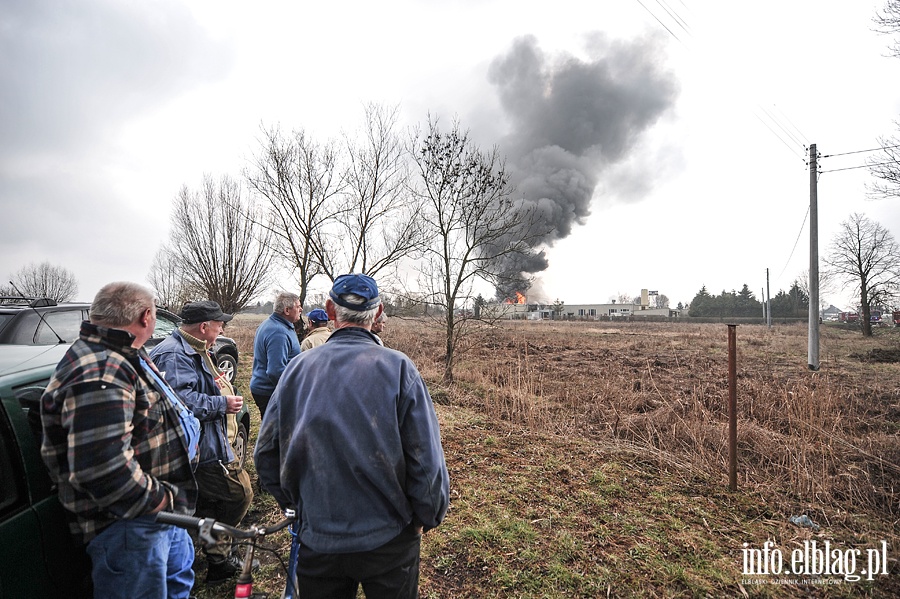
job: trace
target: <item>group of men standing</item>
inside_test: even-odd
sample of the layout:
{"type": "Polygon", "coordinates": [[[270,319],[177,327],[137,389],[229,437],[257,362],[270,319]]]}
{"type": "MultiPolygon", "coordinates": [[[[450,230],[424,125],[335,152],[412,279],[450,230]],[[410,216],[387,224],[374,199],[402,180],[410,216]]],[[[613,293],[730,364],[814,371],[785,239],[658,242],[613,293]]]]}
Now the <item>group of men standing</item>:
{"type": "MultiPolygon", "coordinates": [[[[64,356],[40,403],[44,438],[41,452],[59,489],[60,501],[69,514],[71,531],[91,555],[95,597],[188,597],[193,584],[193,545],[186,530],[154,521],[161,509],[207,517],[235,526],[240,523],[254,498],[250,478],[234,454],[232,444],[243,399],[215,366],[209,350],[232,316],[211,300],[184,305],[181,326],[148,355],[142,346],[153,334],[157,315],[153,293],[134,283],[111,283],[98,292],[80,337],[64,356]]],[[[421,533],[440,524],[448,508],[449,482],[436,415],[424,381],[407,355],[384,347],[371,329],[384,312],[374,279],[354,273],[336,278],[325,307],[308,313],[311,331],[301,345],[295,327],[303,312],[297,294],[279,293],[272,314],[256,331],[250,388],[262,422],[254,456],[260,487],[272,494],[282,508],[294,508],[299,516],[298,597],[355,597],[360,583],[368,597],[417,597],[421,533]]],[[[219,582],[233,576],[241,566],[226,540],[207,552],[207,582],[219,582]]]]}

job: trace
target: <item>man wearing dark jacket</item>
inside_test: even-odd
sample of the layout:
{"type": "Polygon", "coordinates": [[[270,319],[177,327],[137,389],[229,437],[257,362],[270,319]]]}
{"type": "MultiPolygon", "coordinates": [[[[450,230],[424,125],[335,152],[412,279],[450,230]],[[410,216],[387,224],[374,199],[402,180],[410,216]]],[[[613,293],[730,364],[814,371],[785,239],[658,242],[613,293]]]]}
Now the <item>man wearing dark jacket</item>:
{"type": "MultiPolygon", "coordinates": [[[[237,526],[248,510],[253,497],[249,476],[236,458],[231,445],[229,429],[236,427],[236,414],[242,409],[243,397],[236,395],[226,376],[217,370],[209,351],[232,316],[224,313],[215,301],[202,301],[185,304],[180,314],[182,325],[151,351],[150,356],[167,381],[190,408],[201,424],[199,464],[195,473],[199,490],[197,517],[209,517],[228,525],[237,526]]],[[[225,542],[207,550],[207,583],[214,584],[228,579],[240,570],[240,562],[225,542]]]]}
{"type": "Polygon", "coordinates": [[[336,328],[325,344],[299,355],[288,365],[273,395],[261,427],[254,457],[260,483],[284,507],[295,508],[300,518],[300,550],[297,565],[299,593],[303,598],[354,597],[361,583],[367,598],[417,598],[421,533],[439,525],[448,510],[449,482],[435,409],[424,382],[411,360],[403,353],[380,346],[369,329],[383,308],[373,278],[354,274],[336,278],[325,309],[336,328]]]}

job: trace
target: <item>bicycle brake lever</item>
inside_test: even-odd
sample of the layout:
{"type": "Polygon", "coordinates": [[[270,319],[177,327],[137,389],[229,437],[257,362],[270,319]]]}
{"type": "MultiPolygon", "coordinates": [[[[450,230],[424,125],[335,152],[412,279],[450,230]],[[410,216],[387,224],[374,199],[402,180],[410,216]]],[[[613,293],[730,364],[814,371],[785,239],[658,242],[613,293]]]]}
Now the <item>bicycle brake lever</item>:
{"type": "Polygon", "coordinates": [[[217,539],[212,534],[213,527],[216,521],[208,518],[204,518],[200,520],[198,528],[198,535],[205,548],[211,548],[217,544],[217,539]]]}

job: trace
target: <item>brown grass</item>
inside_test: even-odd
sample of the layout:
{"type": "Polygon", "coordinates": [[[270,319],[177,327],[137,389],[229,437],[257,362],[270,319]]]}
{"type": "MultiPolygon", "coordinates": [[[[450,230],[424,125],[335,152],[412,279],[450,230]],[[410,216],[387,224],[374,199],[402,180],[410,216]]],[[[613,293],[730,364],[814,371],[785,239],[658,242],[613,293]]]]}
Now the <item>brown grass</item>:
{"type": "MultiPolygon", "coordinates": [[[[478,330],[479,341],[458,367],[456,388],[444,390],[451,403],[479,410],[489,417],[557,434],[598,439],[618,438],[708,471],[724,472],[727,462],[727,326],[711,324],[521,322],[478,330]]],[[[881,329],[876,339],[864,340],[857,331],[834,327],[822,327],[820,372],[811,372],[806,365],[806,329],[796,324],[769,329],[758,325],[737,327],[738,437],[742,484],[778,488],[791,494],[792,500],[834,506],[850,500],[854,506],[877,510],[896,521],[900,486],[900,441],[897,436],[900,407],[900,365],[859,360],[878,346],[897,345],[900,335],[892,329],[881,329]]],[[[426,328],[410,322],[411,327],[392,326],[392,345],[408,353],[434,382],[439,374],[439,358],[425,343],[426,328]]]]}
{"type": "MultiPolygon", "coordinates": [[[[476,329],[466,343],[452,387],[439,385],[443,370],[441,333],[424,321],[392,318],[384,337],[386,344],[409,354],[425,377],[436,403],[452,482],[452,504],[445,524],[427,535],[423,546],[422,595],[426,597],[765,596],[895,596],[899,591],[896,556],[900,502],[900,364],[882,360],[898,347],[900,330],[878,329],[875,338],[865,339],[855,330],[832,326],[822,327],[820,371],[811,373],[806,364],[806,329],[800,325],[740,326],[737,330],[739,493],[727,493],[727,327],[720,324],[669,323],[511,322],[476,329]],[[746,586],[740,578],[741,543],[760,545],[769,537],[788,549],[812,538],[868,548],[885,538],[890,544],[892,574],[873,581],[814,588],[783,585],[746,586]],[[788,524],[789,515],[807,514],[824,528],[817,533],[788,524]]],[[[261,317],[238,317],[228,329],[242,350],[239,380],[245,389],[254,330],[261,317]]]]}

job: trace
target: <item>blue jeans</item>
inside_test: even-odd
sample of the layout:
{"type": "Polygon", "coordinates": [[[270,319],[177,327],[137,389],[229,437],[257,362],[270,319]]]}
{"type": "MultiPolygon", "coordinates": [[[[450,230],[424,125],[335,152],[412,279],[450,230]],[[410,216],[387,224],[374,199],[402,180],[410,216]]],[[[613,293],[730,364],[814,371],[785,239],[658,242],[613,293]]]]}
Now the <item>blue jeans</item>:
{"type": "Polygon", "coordinates": [[[108,599],[188,599],[194,580],[192,566],[194,559],[194,548],[188,532],[182,528],[156,523],[152,515],[134,519],[117,521],[88,543],[87,550],[93,562],[92,573],[95,597],[108,599]]]}

